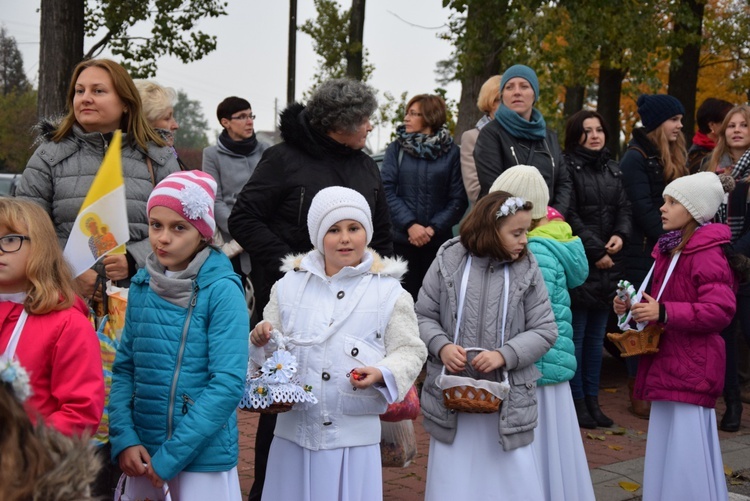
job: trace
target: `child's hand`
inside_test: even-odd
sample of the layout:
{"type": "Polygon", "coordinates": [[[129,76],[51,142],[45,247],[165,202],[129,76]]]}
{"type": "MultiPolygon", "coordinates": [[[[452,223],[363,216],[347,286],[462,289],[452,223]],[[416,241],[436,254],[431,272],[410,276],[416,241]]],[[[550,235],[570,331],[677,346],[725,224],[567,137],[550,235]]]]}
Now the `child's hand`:
{"type": "Polygon", "coordinates": [[[614,311],[617,315],[621,315],[625,313],[630,306],[630,300],[624,301],[615,295],[613,302],[614,307],[614,311]]]}
{"type": "Polygon", "coordinates": [[[250,339],[253,345],[259,347],[266,345],[269,341],[271,337],[271,332],[273,329],[271,322],[263,321],[255,326],[255,327],[251,333],[250,339]]]}
{"type": "Polygon", "coordinates": [[[146,474],[147,477],[151,482],[154,487],[160,489],[164,486],[164,480],[158,476],[152,468],[148,466],[146,474]]]}
{"type": "Polygon", "coordinates": [[[618,253],[622,249],[623,243],[622,238],[616,235],[612,235],[609,240],[605,246],[605,248],[608,254],[611,255],[618,253]]]}
{"type": "Polygon", "coordinates": [[[652,297],[643,291],[643,297],[648,301],[644,303],[643,302],[633,305],[631,309],[633,319],[637,322],[648,322],[657,321],[659,318],[659,303],[652,297]]]}
{"type": "Polygon", "coordinates": [[[443,363],[448,371],[455,373],[463,371],[467,360],[466,353],[463,347],[453,344],[446,345],[440,350],[439,355],[443,363]]]}
{"type": "Polygon", "coordinates": [[[608,269],[613,267],[614,263],[611,257],[607,254],[602,257],[602,258],[595,262],[595,265],[597,269],[608,269]]]}
{"type": "Polygon", "coordinates": [[[505,365],[505,361],[503,355],[498,351],[484,351],[480,353],[472,360],[471,365],[480,372],[487,373],[497,369],[505,365]]]}
{"type": "Polygon", "coordinates": [[[374,384],[384,382],[383,373],[375,367],[368,366],[366,367],[358,367],[350,372],[350,382],[355,388],[364,389],[369,387],[374,384]]]}
{"type": "Polygon", "coordinates": [[[141,476],[147,473],[151,461],[151,457],[143,445],[130,446],[121,452],[118,457],[120,469],[127,475],[133,477],[141,476]]]}

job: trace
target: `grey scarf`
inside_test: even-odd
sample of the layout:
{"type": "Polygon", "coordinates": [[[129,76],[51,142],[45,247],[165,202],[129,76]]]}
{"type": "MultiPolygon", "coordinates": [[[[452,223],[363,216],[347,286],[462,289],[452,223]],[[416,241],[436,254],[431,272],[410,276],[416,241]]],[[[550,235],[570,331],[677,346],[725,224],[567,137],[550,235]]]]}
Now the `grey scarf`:
{"type": "Polygon", "coordinates": [[[186,269],[169,278],[165,274],[165,268],[159,262],[155,254],[152,253],[147,257],[146,268],[150,276],[149,286],[154,292],[167,301],[173,304],[184,308],[188,307],[193,290],[193,283],[200,269],[210,254],[212,248],[206,247],[197,253],[186,269]]]}

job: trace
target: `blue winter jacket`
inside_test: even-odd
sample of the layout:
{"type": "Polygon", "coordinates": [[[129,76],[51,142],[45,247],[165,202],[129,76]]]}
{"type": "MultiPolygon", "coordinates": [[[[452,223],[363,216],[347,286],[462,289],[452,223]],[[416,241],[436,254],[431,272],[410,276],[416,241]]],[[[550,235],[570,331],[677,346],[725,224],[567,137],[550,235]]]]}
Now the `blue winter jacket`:
{"type": "Polygon", "coordinates": [[[238,463],[238,436],[236,408],[243,394],[247,367],[249,320],[243,290],[228,258],[212,247],[208,256],[193,281],[193,292],[187,307],[178,306],[158,295],[149,285],[151,278],[146,268],[140,269],[131,282],[125,327],[113,368],[113,382],[110,397],[110,437],[113,461],[126,448],[140,444],[151,454],[153,470],[167,482],[182,471],[205,472],[228,471],[238,463]]]}
{"type": "Polygon", "coordinates": [[[529,239],[528,248],[536,257],[547,287],[553,312],[558,329],[558,337],[554,345],[536,364],[542,374],[542,378],[536,383],[540,386],[568,381],[574,376],[577,365],[573,340],[572,315],[570,307],[571,302],[568,290],[584,283],[588,275],[589,269],[583,245],[579,237],[573,237],[570,225],[562,221],[554,220],[547,224],[537,227],[528,234],[529,239]]]}
{"type": "Polygon", "coordinates": [[[391,215],[393,242],[408,245],[408,228],[415,223],[432,227],[435,232],[434,241],[442,242],[452,238],[452,227],[460,221],[468,205],[468,201],[463,183],[460,164],[460,150],[455,144],[448,152],[433,160],[414,157],[404,151],[399,163],[400,144],[396,140],[387,147],[381,170],[381,175],[391,215]]]}

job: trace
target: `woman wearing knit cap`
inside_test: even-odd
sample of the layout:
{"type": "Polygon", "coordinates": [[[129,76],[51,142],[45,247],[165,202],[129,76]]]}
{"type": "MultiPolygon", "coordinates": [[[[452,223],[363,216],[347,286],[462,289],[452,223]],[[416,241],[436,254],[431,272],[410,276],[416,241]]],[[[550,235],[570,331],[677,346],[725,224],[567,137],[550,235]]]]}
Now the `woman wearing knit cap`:
{"type": "Polygon", "coordinates": [[[453,236],[452,229],[461,219],[468,204],[461,174],[460,152],[446,126],[446,105],[441,96],[422,94],[413,97],[407,104],[404,124],[397,127],[395,140],[386,149],[381,174],[390,212],[395,253],[408,261],[409,268],[404,281],[404,287],[416,301],[422,281],[440,246],[453,236]]]}
{"type": "MultiPolygon", "coordinates": [[[[750,188],[750,106],[742,105],[731,109],[718,129],[718,141],[713,153],[704,163],[709,171],[731,175],[736,185],[734,190],[730,193],[726,202],[721,204],[716,220],[727,224],[732,232],[732,245],[735,252],[750,257],[750,218],[748,214],[748,192],[750,188]]],[[[736,336],[738,324],[743,334],[744,341],[750,342],[750,284],[741,284],[737,294],[737,312],[732,323],[722,334],[725,340],[727,360],[724,387],[724,399],[726,406],[726,411],[720,422],[720,430],[734,432],[739,431],[743,409],[737,365],[737,341],[736,336]]]]}
{"type": "Polygon", "coordinates": [[[406,270],[405,262],[397,259],[383,258],[368,247],[373,237],[373,224],[369,204],[361,194],[345,187],[335,186],[321,190],[312,201],[307,219],[309,237],[315,248],[308,253],[286,256],[282,269],[287,273],[273,287],[263,320],[251,332],[252,350],[266,346],[266,357],[276,348],[269,343],[272,328],[281,332],[288,349],[298,360],[297,374],[303,383],[311,385],[318,402],[303,409],[298,403],[290,412],[279,414],[269,455],[262,500],[286,500],[333,501],[382,499],[382,466],[379,447],[381,435],[379,414],[384,413],[388,403],[402,400],[418,375],[428,353],[420,338],[412,297],[400,286],[399,279],[406,270]]]}
{"type": "Polygon", "coordinates": [[[495,119],[483,127],[477,139],[474,151],[474,158],[480,185],[480,197],[488,193],[490,187],[497,177],[507,168],[520,164],[531,165],[537,168],[545,179],[550,195],[550,204],[565,216],[569,207],[572,185],[567,171],[562,164],[562,157],[558,142],[557,135],[546,127],[546,123],[540,111],[533,106],[539,99],[539,81],[534,71],[526,65],[515,65],[504,71],[500,87],[501,103],[495,114],[495,119]]]}
{"type": "Polygon", "coordinates": [[[573,182],[573,193],[568,219],[574,233],[582,239],[589,265],[589,273],[585,284],[570,290],[573,318],[574,339],[578,366],[571,387],[577,407],[580,427],[611,426],[614,422],[599,410],[597,397],[599,390],[603,342],[612,301],[619,280],[624,278],[623,245],[631,231],[631,207],[623,188],[621,171],[605,146],[608,134],[603,117],[594,111],[582,110],[571,116],[567,122],[564,149],[564,158],[573,182]]]}
{"type": "MultiPolygon", "coordinates": [[[[507,169],[492,185],[489,192],[504,191],[529,200],[533,205],[531,212],[532,222],[528,234],[528,248],[536,259],[542,272],[557,326],[558,337],[551,349],[535,363],[542,376],[537,381],[538,424],[532,444],[535,451],[545,501],[593,501],[595,498],[577,418],[577,410],[586,403],[582,399],[574,403],[569,382],[576,373],[576,347],[574,343],[569,289],[581,285],[586,279],[589,269],[581,239],[573,235],[570,225],[562,220],[548,218],[549,193],[543,178],[535,167],[520,165],[507,169]]],[[[598,410],[598,401],[594,400],[598,410]]]]}
{"type": "Polygon", "coordinates": [[[724,500],[728,497],[714,407],[722,390],[725,351],[720,332],[728,326],[735,312],[735,289],[739,276],[738,259],[725,251],[732,235],[728,226],[711,222],[726,194],[734,185],[731,178],[705,172],[679,178],[668,184],[663,192],[664,204],[659,208],[664,232],[653,249],[653,282],[643,291],[642,300],[634,304],[614,297],[615,314],[624,315],[629,308],[632,320],[646,327],[663,330],[656,353],[641,356],[634,393],[636,398],[652,401],[644,466],[643,501],[724,500]]]}
{"type": "Polygon", "coordinates": [[[136,274],[130,287],[125,327],[115,360],[109,408],[112,457],[132,482],[154,486],[160,492],[166,480],[173,499],[184,501],[214,499],[240,501],[241,495],[238,474],[238,435],[236,407],[244,392],[247,365],[249,320],[242,286],[227,256],[210,244],[215,229],[214,208],[216,182],[210,175],[199,171],[185,171],[169,175],[156,186],[148,200],[149,238],[152,250],[145,267],[136,274]]]}
{"type": "MultiPolygon", "coordinates": [[[[633,223],[631,233],[625,245],[625,278],[637,288],[643,280],[652,263],[650,251],[663,232],[659,207],[663,204],[662,193],[667,183],[687,174],[685,139],[682,133],[682,118],[685,112],[683,105],[674,97],[667,95],[644,95],[638,97],[637,104],[642,126],[633,130],[633,137],[620,162],[620,168],[623,174],[623,186],[631,204],[633,223]]],[[[633,399],[630,411],[639,417],[648,418],[648,403],[633,399]]],[[[626,361],[629,377],[634,378],[637,371],[637,357],[629,357],[626,361]]]]}

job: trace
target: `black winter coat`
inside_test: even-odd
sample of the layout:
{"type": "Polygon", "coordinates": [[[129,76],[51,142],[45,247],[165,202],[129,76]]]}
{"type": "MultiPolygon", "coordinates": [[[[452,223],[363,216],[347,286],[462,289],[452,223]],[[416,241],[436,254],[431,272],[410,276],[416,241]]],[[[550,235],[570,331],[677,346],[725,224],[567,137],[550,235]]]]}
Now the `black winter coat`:
{"type": "Polygon", "coordinates": [[[633,222],[631,234],[627,244],[625,256],[626,278],[637,288],[645,277],[653,262],[651,252],[658,239],[665,232],[662,228],[660,208],[663,204],[662,194],[665,187],[664,171],[657,148],[647,137],[643,127],[633,130],[633,137],[625,154],[620,161],[620,168],[623,174],[623,185],[631,204],[633,222]]]}
{"type": "Polygon", "coordinates": [[[548,185],[550,196],[550,205],[566,216],[569,209],[572,186],[567,169],[563,164],[562,155],[556,133],[548,129],[546,138],[542,140],[529,140],[513,137],[503,128],[497,120],[492,119],[479,133],[473,154],[480,186],[480,197],[486,195],[497,177],[507,169],[520,164],[534,166],[539,170],[548,185]]]}
{"type": "Polygon", "coordinates": [[[408,228],[415,223],[432,227],[435,232],[434,240],[441,243],[452,238],[452,227],[460,221],[468,205],[461,172],[459,147],[453,144],[450,150],[435,159],[416,158],[403,150],[397,140],[387,147],[381,169],[381,173],[391,216],[394,243],[408,244],[408,228]]]}
{"type": "Polygon", "coordinates": [[[322,189],[332,186],[344,186],[355,190],[362,194],[370,206],[373,217],[373,236],[370,246],[383,256],[393,256],[389,210],[377,165],[373,159],[362,151],[349,148],[310,127],[303,105],[295,103],[285,109],[280,115],[280,130],[284,142],[266,149],[253,174],[240,193],[228,221],[230,234],[250,255],[252,263],[252,277],[256,295],[256,305],[260,314],[267,303],[272,285],[284,274],[280,270],[282,258],[289,254],[305,253],[312,249],[307,223],[307,216],[313,197],[322,189]]]}
{"type": "Polygon", "coordinates": [[[624,249],[611,257],[615,264],[611,269],[598,269],[594,264],[607,254],[605,246],[612,236],[617,235],[627,244],[631,229],[631,207],[622,183],[622,174],[616,162],[609,159],[609,152],[603,151],[599,158],[586,158],[575,153],[564,154],[564,160],[573,183],[571,205],[567,219],[574,232],[582,240],[589,265],[589,276],[584,284],[569,291],[573,307],[583,308],[610,309],[618,281],[624,278],[624,249]]]}

